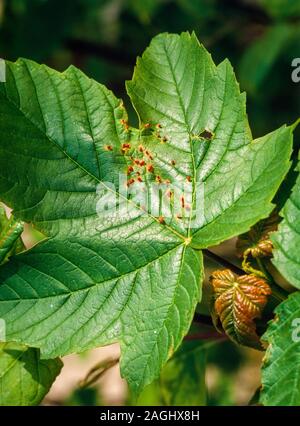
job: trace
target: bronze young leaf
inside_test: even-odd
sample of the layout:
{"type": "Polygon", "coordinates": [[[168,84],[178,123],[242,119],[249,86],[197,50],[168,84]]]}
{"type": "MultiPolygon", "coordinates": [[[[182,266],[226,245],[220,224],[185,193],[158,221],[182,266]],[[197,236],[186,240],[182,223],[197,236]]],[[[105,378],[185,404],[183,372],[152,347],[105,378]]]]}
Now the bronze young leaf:
{"type": "Polygon", "coordinates": [[[216,321],[220,321],[222,327],[228,336],[234,341],[240,344],[258,349],[263,349],[256,331],[255,319],[260,318],[263,310],[267,302],[267,296],[271,294],[271,289],[265,280],[254,275],[246,275],[238,276],[228,269],[213,272],[210,279],[214,291],[213,316],[216,321]]]}

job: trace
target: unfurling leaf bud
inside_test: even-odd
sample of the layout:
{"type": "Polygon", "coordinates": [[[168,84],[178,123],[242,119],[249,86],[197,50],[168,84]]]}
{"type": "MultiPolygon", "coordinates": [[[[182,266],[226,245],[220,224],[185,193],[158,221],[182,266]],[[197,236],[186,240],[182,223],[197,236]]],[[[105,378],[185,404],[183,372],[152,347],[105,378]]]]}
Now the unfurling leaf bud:
{"type": "Polygon", "coordinates": [[[278,226],[279,220],[278,214],[274,211],[269,218],[260,221],[250,229],[250,231],[239,236],[236,246],[239,257],[244,257],[250,255],[254,258],[271,256],[273,248],[272,243],[270,239],[270,233],[276,230],[278,226]]]}
{"type": "Polygon", "coordinates": [[[256,331],[256,325],[254,320],[260,318],[263,310],[267,302],[267,296],[271,294],[271,289],[265,280],[254,275],[244,275],[240,276],[236,275],[229,269],[214,271],[210,278],[210,282],[213,288],[213,297],[212,316],[217,326],[219,322],[223,329],[230,339],[240,344],[258,349],[262,349],[261,343],[256,331]]]}

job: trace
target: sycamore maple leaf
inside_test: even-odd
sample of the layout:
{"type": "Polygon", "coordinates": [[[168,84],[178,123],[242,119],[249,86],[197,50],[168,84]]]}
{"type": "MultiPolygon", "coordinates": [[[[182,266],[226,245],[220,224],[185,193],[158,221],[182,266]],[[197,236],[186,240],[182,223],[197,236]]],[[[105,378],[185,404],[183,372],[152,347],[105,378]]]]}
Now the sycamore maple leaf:
{"type": "Polygon", "coordinates": [[[123,103],[108,90],[72,66],[61,74],[45,66],[23,59],[14,63],[6,62],[6,82],[0,84],[0,199],[11,207],[16,219],[31,223],[47,237],[31,250],[13,257],[0,268],[0,316],[6,320],[7,339],[40,348],[42,357],[49,358],[115,342],[121,345],[121,370],[135,394],[157,377],[162,366],[179,346],[191,323],[196,306],[200,299],[203,270],[201,249],[215,244],[246,231],[259,220],[269,215],[273,208],[271,201],[288,170],[292,141],[292,128],[285,126],[259,139],[252,140],[245,108],[245,95],[240,93],[231,64],[226,60],[217,66],[194,34],[158,35],[137,63],[133,78],[127,85],[127,90],[139,118],[139,129],[130,127],[123,103]],[[125,190],[129,188],[141,194],[146,193],[150,204],[138,203],[125,190]],[[185,198],[176,194],[176,189],[186,184],[185,198]],[[170,210],[163,211],[162,200],[171,199],[170,210]],[[172,214],[175,203],[179,203],[180,213],[172,214]],[[120,181],[120,175],[126,176],[125,182],[120,181]]]}

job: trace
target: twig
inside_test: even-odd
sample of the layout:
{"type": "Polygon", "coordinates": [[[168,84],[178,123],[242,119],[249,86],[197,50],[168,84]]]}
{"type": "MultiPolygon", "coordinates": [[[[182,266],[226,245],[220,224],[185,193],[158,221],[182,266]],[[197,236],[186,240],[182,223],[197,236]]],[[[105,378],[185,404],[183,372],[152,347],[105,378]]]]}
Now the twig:
{"type": "Polygon", "coordinates": [[[229,261],[223,258],[207,249],[204,249],[203,251],[205,256],[209,258],[218,264],[219,264],[233,271],[237,274],[239,275],[243,275],[246,273],[241,268],[235,265],[229,261]]]}
{"type": "Polygon", "coordinates": [[[262,270],[265,275],[270,286],[271,287],[273,296],[275,296],[279,301],[283,301],[284,300],[288,297],[289,293],[284,289],[276,283],[273,277],[269,272],[265,266],[262,259],[256,258],[256,260],[258,267],[262,270]]]}
{"type": "Polygon", "coordinates": [[[193,340],[209,340],[211,339],[220,341],[221,340],[227,340],[227,336],[225,334],[221,334],[217,332],[212,332],[208,333],[196,333],[188,335],[185,336],[184,340],[188,341],[193,340]]]}

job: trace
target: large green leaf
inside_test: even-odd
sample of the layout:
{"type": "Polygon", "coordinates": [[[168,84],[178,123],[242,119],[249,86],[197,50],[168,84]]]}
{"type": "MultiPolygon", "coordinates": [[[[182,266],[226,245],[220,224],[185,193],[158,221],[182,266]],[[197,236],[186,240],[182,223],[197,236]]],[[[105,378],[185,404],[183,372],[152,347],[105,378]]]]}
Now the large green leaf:
{"type": "Polygon", "coordinates": [[[201,296],[202,260],[200,249],[246,231],[256,222],[269,214],[272,209],[271,201],[288,169],[293,129],[285,126],[262,138],[252,141],[245,109],[245,96],[240,94],[231,65],[226,61],[216,67],[208,54],[195,37],[185,33],[180,36],[163,34],[155,38],[137,65],[132,82],[128,82],[128,92],[140,118],[140,130],[127,126],[127,116],[122,102],[103,86],[90,79],[72,66],[62,74],[24,59],[7,65],[7,82],[0,87],[0,195],[2,200],[14,209],[15,217],[33,224],[49,238],[29,251],[14,257],[0,269],[0,314],[7,322],[7,338],[41,349],[41,357],[54,357],[117,341],[122,345],[121,370],[135,393],[158,376],[161,367],[178,347],[189,328],[195,307],[201,296]],[[152,181],[170,182],[177,188],[186,182],[183,213],[178,217],[162,214],[159,207],[155,214],[124,192],[125,185],[119,182],[119,174],[133,173],[139,169],[134,188],[144,188],[152,206],[158,206],[163,196],[154,191],[152,181]],[[118,213],[104,202],[103,192],[110,202],[117,195],[118,213]],[[201,214],[194,219],[194,212],[200,204],[201,214]],[[137,181],[144,180],[144,187],[137,181]]]}
{"type": "Polygon", "coordinates": [[[18,406],[37,405],[43,398],[49,390],[54,380],[59,373],[62,367],[62,363],[59,359],[49,360],[39,360],[39,350],[28,348],[23,345],[12,343],[0,343],[0,406],[18,406]]]}
{"type": "Polygon", "coordinates": [[[266,333],[263,335],[262,339],[266,340],[269,344],[264,360],[262,374],[262,381],[261,402],[265,405],[295,405],[300,406],[300,293],[296,292],[276,308],[276,316],[275,320],[271,322],[266,333]]]}
{"type": "MultiPolygon", "coordinates": [[[[288,199],[281,212],[283,219],[279,226],[278,231],[272,235],[272,239],[275,249],[273,253],[274,255],[273,263],[287,280],[293,285],[299,289],[300,289],[300,252],[299,248],[300,246],[300,175],[299,175],[293,190],[289,199],[288,199]]],[[[300,162],[296,170],[300,171],[300,162]]]]}
{"type": "MultiPolygon", "coordinates": [[[[289,156],[292,128],[283,127],[272,133],[251,143],[251,135],[245,109],[245,94],[241,94],[230,63],[226,60],[216,67],[207,52],[199,43],[195,36],[182,35],[179,37],[168,35],[161,35],[155,38],[150,47],[138,61],[132,81],[127,83],[128,92],[138,114],[141,126],[149,122],[162,124],[161,136],[165,135],[168,140],[167,148],[162,144],[156,145],[157,162],[168,165],[173,157],[181,159],[172,171],[172,177],[180,180],[182,175],[193,175],[194,199],[200,182],[204,184],[205,192],[203,214],[201,221],[192,229],[194,247],[201,248],[211,246],[239,233],[241,229],[249,229],[249,224],[258,221],[259,217],[266,216],[270,210],[270,192],[274,193],[279,171],[277,165],[279,160],[289,156]],[[211,139],[205,137],[206,130],[213,135],[211,139]]],[[[286,172],[285,166],[280,181],[286,172]]]]}
{"type": "MultiPolygon", "coordinates": [[[[300,405],[300,293],[298,291],[289,296],[289,298],[280,304],[276,310],[276,316],[275,320],[271,322],[265,334],[262,338],[268,341],[269,345],[264,361],[262,373],[262,380],[263,386],[261,396],[261,401],[266,405],[300,405]]],[[[295,186],[281,213],[283,219],[279,226],[278,231],[273,234],[272,238],[274,245],[274,257],[273,262],[285,278],[292,284],[299,289],[300,287],[300,256],[299,252],[300,240],[300,176],[298,176],[295,186]]]]}

